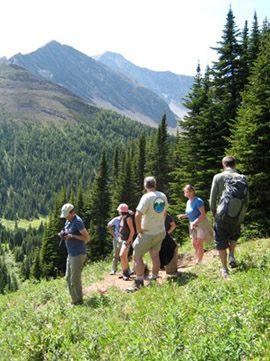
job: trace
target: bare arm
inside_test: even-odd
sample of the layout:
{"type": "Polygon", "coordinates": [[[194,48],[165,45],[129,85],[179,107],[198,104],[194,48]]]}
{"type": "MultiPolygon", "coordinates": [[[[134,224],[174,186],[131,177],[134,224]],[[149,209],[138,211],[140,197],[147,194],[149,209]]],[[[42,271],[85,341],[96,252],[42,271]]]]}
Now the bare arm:
{"type": "Polygon", "coordinates": [[[197,226],[197,224],[201,221],[206,217],[205,208],[203,205],[202,207],[200,207],[198,208],[200,212],[200,216],[195,220],[192,222],[191,227],[192,229],[197,226]]]}
{"type": "Polygon", "coordinates": [[[77,235],[69,234],[64,237],[65,239],[66,240],[72,238],[74,238],[85,242],[89,242],[90,240],[89,234],[88,233],[86,229],[85,228],[80,231],[81,235],[77,235]]]}
{"type": "Polygon", "coordinates": [[[127,222],[130,232],[128,240],[127,239],[126,243],[130,243],[132,241],[135,231],[133,226],[133,222],[131,217],[128,217],[127,220],[127,222]]]}
{"type": "Polygon", "coordinates": [[[174,230],[176,227],[176,225],[174,221],[173,220],[170,224],[170,229],[169,227],[168,233],[171,234],[174,230]]]}
{"type": "Polygon", "coordinates": [[[141,223],[142,219],[142,215],[144,215],[139,211],[137,209],[135,216],[135,220],[137,232],[139,235],[139,233],[143,233],[145,231],[142,228],[141,223]]]}
{"type": "Polygon", "coordinates": [[[116,236],[116,235],[112,226],[108,224],[108,226],[110,233],[114,239],[116,236]]]}
{"type": "Polygon", "coordinates": [[[188,215],[186,214],[180,214],[176,216],[180,219],[179,220],[188,218],[188,215]]]}

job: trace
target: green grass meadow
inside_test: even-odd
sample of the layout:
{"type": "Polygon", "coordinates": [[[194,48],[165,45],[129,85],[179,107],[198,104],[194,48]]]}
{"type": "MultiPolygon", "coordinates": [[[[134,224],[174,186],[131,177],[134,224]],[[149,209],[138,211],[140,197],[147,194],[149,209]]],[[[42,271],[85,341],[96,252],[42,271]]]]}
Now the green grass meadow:
{"type": "MultiPolygon", "coordinates": [[[[38,228],[43,221],[43,224],[47,221],[48,217],[40,217],[39,219],[35,219],[30,221],[25,219],[21,219],[17,221],[17,226],[20,228],[28,229],[30,225],[33,228],[38,228]]],[[[12,220],[2,219],[0,219],[0,223],[6,228],[13,230],[15,229],[15,226],[16,222],[12,220]]]]}
{"type": "MultiPolygon", "coordinates": [[[[125,293],[115,288],[110,288],[106,294],[96,292],[86,299],[84,305],[71,308],[67,305],[70,300],[64,278],[38,283],[26,282],[18,292],[0,296],[0,360],[75,360],[138,361],[143,360],[174,361],[231,361],[244,360],[263,361],[270,360],[270,284],[269,280],[270,268],[270,239],[261,239],[240,244],[237,248],[238,269],[233,269],[229,280],[222,280],[220,274],[220,264],[217,257],[212,264],[204,264],[180,275],[160,286],[147,287],[134,294],[125,293]]],[[[83,274],[84,288],[102,278],[102,275],[110,270],[110,263],[102,262],[85,266],[83,274]]]]}

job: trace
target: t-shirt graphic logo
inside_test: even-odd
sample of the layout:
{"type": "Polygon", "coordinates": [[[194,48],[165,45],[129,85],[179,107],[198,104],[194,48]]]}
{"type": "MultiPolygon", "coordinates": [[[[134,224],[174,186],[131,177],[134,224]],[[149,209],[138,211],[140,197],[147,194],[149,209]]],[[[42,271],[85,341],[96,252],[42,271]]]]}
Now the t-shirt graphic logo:
{"type": "Polygon", "coordinates": [[[161,213],[164,210],[165,206],[165,201],[161,198],[156,198],[154,202],[154,209],[157,213],[161,213]]]}

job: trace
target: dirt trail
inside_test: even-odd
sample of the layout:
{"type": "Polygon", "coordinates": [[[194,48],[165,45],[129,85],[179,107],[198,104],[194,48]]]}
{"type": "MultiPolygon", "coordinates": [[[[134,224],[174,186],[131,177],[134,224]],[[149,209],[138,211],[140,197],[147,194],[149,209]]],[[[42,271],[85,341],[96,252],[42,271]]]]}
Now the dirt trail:
{"type": "MultiPolygon", "coordinates": [[[[104,279],[95,283],[88,287],[84,288],[83,292],[86,296],[90,296],[94,292],[98,291],[101,292],[108,289],[112,287],[118,287],[121,291],[125,291],[126,288],[131,286],[133,282],[132,281],[136,278],[132,275],[129,281],[125,281],[117,277],[121,274],[120,269],[117,274],[113,275],[105,274],[104,279]]],[[[194,252],[185,252],[178,255],[178,262],[177,271],[178,273],[191,271],[195,265],[196,261],[194,256],[194,252]]],[[[211,250],[204,253],[203,263],[207,263],[212,261],[218,254],[216,250],[211,250]]],[[[166,274],[165,270],[160,270],[159,275],[158,282],[161,283],[165,282],[170,276],[166,274]]]]}

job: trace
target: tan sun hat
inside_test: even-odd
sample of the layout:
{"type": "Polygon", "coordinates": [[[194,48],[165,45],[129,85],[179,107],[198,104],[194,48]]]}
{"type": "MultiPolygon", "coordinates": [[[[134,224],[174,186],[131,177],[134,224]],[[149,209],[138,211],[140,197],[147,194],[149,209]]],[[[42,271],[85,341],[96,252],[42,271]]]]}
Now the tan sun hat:
{"type": "Polygon", "coordinates": [[[66,204],[65,204],[62,206],[60,218],[66,218],[70,212],[71,211],[75,208],[74,207],[72,204],[68,203],[66,204]]]}

